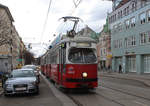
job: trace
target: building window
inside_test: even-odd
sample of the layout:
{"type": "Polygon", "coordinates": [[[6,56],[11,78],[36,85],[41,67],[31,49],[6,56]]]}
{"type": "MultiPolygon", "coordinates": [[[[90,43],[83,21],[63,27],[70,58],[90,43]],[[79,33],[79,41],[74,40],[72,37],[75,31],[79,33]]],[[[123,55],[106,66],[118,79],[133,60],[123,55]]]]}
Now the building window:
{"type": "Polygon", "coordinates": [[[133,46],[132,45],[132,41],[131,37],[128,37],[127,40],[127,47],[133,46]]]}
{"type": "Polygon", "coordinates": [[[150,31],[146,34],[148,34],[148,41],[150,44],[150,31]]]}
{"type": "Polygon", "coordinates": [[[144,72],[146,73],[150,73],[150,55],[145,55],[144,58],[144,72]]]}
{"type": "Polygon", "coordinates": [[[129,14],[129,5],[126,10],[127,14],[128,16],[129,14]]]}
{"type": "Polygon", "coordinates": [[[132,46],[136,46],[136,40],[135,36],[132,36],[131,39],[131,44],[132,46]]]}
{"type": "Polygon", "coordinates": [[[128,71],[131,72],[136,72],[136,57],[134,56],[129,56],[128,58],[127,56],[127,61],[128,71]]]}
{"type": "Polygon", "coordinates": [[[146,42],[146,33],[144,32],[145,33],[141,33],[140,36],[140,44],[145,44],[146,42]]]}
{"type": "Polygon", "coordinates": [[[147,13],[147,21],[150,22],[150,10],[148,10],[147,13]]]}
{"type": "Polygon", "coordinates": [[[122,40],[121,39],[117,41],[119,42],[118,47],[118,48],[122,48],[122,40]]]}
{"type": "Polygon", "coordinates": [[[120,12],[120,16],[122,19],[122,9],[120,12]]]}
{"type": "Polygon", "coordinates": [[[103,49],[100,49],[101,56],[103,56],[103,49]]]}
{"type": "Polygon", "coordinates": [[[126,8],[122,11],[124,12],[124,16],[126,16],[126,8]]]}
{"type": "Polygon", "coordinates": [[[109,23],[111,23],[111,17],[109,17],[109,23]]]}
{"type": "Polygon", "coordinates": [[[127,38],[125,38],[125,47],[128,47],[127,38]]]}
{"type": "Polygon", "coordinates": [[[120,19],[120,12],[118,12],[118,19],[120,19]]]}
{"type": "Polygon", "coordinates": [[[135,3],[133,3],[132,6],[132,12],[136,11],[135,10],[135,3]]]}
{"type": "Polygon", "coordinates": [[[110,23],[112,23],[112,15],[110,18],[110,23]]]}
{"type": "Polygon", "coordinates": [[[141,0],[141,7],[147,6],[146,5],[146,0],[141,0]]]}
{"type": "Polygon", "coordinates": [[[116,17],[117,17],[115,13],[115,20],[116,22],[116,17]]]}
{"type": "Polygon", "coordinates": [[[114,25],[113,28],[114,32],[117,32],[117,25],[114,25]]]}
{"type": "Polygon", "coordinates": [[[128,20],[126,20],[125,23],[126,29],[129,29],[130,25],[130,21],[128,20]]]}
{"type": "Polygon", "coordinates": [[[136,46],[136,40],[135,36],[132,36],[125,38],[125,45],[126,49],[128,47],[136,46]]]}
{"type": "Polygon", "coordinates": [[[122,26],[120,22],[117,27],[118,31],[121,31],[122,30],[122,26]]]}
{"type": "Polygon", "coordinates": [[[114,48],[116,48],[116,41],[114,39],[113,44],[114,48]]]}
{"type": "Polygon", "coordinates": [[[119,40],[114,40],[113,45],[114,43],[114,48],[122,48],[122,39],[117,39],[119,40]]]}
{"type": "Polygon", "coordinates": [[[103,54],[106,55],[106,48],[103,49],[103,54]]]}
{"type": "Polygon", "coordinates": [[[141,13],[140,16],[140,23],[142,24],[146,23],[146,16],[145,12],[143,13],[141,13]]]}
{"type": "Polygon", "coordinates": [[[132,18],[131,19],[131,27],[135,27],[135,17],[134,17],[132,18]]]}

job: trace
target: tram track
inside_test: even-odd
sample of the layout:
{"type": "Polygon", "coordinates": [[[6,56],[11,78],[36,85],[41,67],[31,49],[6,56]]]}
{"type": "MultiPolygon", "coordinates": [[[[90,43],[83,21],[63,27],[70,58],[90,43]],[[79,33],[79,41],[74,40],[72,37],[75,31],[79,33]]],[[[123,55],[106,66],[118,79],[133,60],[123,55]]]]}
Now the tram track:
{"type": "MultiPolygon", "coordinates": [[[[102,77],[107,78],[112,78],[120,80],[122,80],[131,81],[129,80],[135,81],[141,84],[142,84],[144,85],[140,87],[149,88],[150,86],[150,85],[146,83],[144,83],[144,81],[139,80],[135,79],[123,78],[116,77],[112,76],[104,76],[106,75],[102,76],[102,77]]],[[[148,81],[149,80],[150,82],[150,79],[144,79],[144,78],[141,80],[147,80],[148,81]]]]}
{"type": "MultiPolygon", "coordinates": [[[[109,102],[107,103],[113,103],[118,105],[116,106],[120,105],[118,106],[127,106],[121,103],[116,100],[114,100],[110,98],[99,93],[94,91],[88,91],[90,92],[94,95],[95,95],[101,98],[102,99],[103,99],[107,101],[109,102]]],[[[86,106],[84,105],[79,101],[77,100],[78,99],[69,94],[65,94],[78,106],[86,106]]],[[[104,104],[105,104],[105,103],[104,102],[104,104]]],[[[102,104],[102,106],[103,106],[103,105],[102,104]]]]}
{"type": "Polygon", "coordinates": [[[121,103],[116,100],[111,99],[101,94],[96,92],[95,94],[102,97],[103,98],[108,101],[112,102],[121,106],[127,106],[121,103]]]}
{"type": "Polygon", "coordinates": [[[149,88],[150,86],[149,84],[145,83],[145,81],[150,81],[150,79],[148,78],[140,78],[140,81],[139,79],[127,78],[122,77],[118,77],[107,75],[103,75],[100,77],[111,78],[123,80],[130,80],[138,82],[144,85],[144,86],[149,88]]]}
{"type": "Polygon", "coordinates": [[[66,94],[77,106],[85,106],[82,104],[77,100],[70,95],[66,94]]]}
{"type": "Polygon", "coordinates": [[[137,95],[132,93],[126,92],[128,91],[123,91],[119,89],[106,86],[102,85],[102,87],[113,90],[114,91],[116,91],[127,95],[136,97],[142,99],[149,101],[150,101],[150,98],[145,98],[147,97],[137,95]]]}

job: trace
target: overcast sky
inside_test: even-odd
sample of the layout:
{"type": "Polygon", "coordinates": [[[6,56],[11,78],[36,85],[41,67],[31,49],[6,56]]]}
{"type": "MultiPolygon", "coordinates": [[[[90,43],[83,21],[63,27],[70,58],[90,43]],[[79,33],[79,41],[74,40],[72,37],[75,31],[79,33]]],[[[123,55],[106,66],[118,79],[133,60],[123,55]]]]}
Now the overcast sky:
{"type": "Polygon", "coordinates": [[[53,34],[56,33],[56,30],[60,23],[59,24],[58,20],[60,17],[67,16],[73,13],[73,16],[77,16],[84,20],[85,24],[86,24],[96,32],[100,32],[102,28],[105,23],[107,12],[111,12],[112,4],[113,3],[109,1],[97,0],[82,0],[82,1],[78,7],[79,8],[73,9],[75,8],[73,2],[73,0],[52,0],[50,11],[48,17],[47,24],[45,29],[43,33],[43,28],[45,21],[45,20],[47,13],[50,0],[0,0],[0,3],[7,6],[10,10],[15,21],[14,24],[19,34],[22,38],[25,43],[26,44],[30,43],[34,43],[32,46],[32,50],[36,56],[38,56],[45,52],[47,46],[44,44],[50,44],[50,40],[51,41],[54,39],[53,34]],[[41,42],[44,45],[40,45],[41,42]]]}

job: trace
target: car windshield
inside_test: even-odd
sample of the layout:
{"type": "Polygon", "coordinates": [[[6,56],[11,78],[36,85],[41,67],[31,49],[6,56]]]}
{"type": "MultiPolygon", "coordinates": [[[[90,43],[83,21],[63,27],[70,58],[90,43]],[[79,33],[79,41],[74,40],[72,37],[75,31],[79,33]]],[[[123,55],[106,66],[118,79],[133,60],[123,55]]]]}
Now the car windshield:
{"type": "Polygon", "coordinates": [[[68,58],[69,60],[70,61],[74,63],[92,63],[96,62],[96,55],[94,54],[94,50],[89,48],[74,48],[70,49],[70,50],[68,58]]]}
{"type": "Polygon", "coordinates": [[[15,78],[18,77],[34,77],[35,75],[33,71],[31,70],[16,70],[18,71],[14,71],[11,73],[11,77],[15,78]]]}

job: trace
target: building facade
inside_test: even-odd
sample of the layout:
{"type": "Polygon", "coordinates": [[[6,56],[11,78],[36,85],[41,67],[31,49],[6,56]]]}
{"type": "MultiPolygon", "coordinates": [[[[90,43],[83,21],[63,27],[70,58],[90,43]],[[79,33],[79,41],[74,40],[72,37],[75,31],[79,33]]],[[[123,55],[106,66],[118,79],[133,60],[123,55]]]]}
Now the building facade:
{"type": "Polygon", "coordinates": [[[82,29],[78,32],[77,33],[76,37],[77,36],[88,37],[92,37],[90,36],[94,33],[97,33],[90,28],[91,27],[86,26],[86,27],[82,29]]]}
{"type": "Polygon", "coordinates": [[[103,29],[100,34],[99,38],[99,42],[97,44],[97,53],[99,66],[100,70],[108,70],[106,69],[111,68],[112,61],[111,63],[112,56],[111,53],[111,39],[110,32],[108,28],[108,23],[106,20],[106,23],[103,28],[103,29]]]}
{"type": "Polygon", "coordinates": [[[133,72],[138,73],[136,74],[150,73],[150,1],[146,0],[113,0],[113,10],[110,14],[109,12],[109,27],[111,31],[111,45],[113,58],[112,61],[112,67],[113,71],[118,71],[120,65],[122,66],[122,70],[124,73],[133,72]]]}
{"type": "MultiPolygon", "coordinates": [[[[1,62],[1,66],[5,66],[5,65],[7,66],[9,71],[14,68],[19,64],[21,63],[19,59],[20,59],[20,55],[23,51],[22,46],[22,42],[23,43],[14,25],[13,24],[14,20],[8,7],[1,4],[0,5],[0,56],[2,61],[1,62]],[[3,62],[4,60],[5,58],[5,62],[3,62]]],[[[23,47],[24,49],[25,47],[25,46],[23,47]]]]}
{"type": "Polygon", "coordinates": [[[24,64],[23,53],[23,52],[25,48],[24,43],[23,43],[21,38],[18,33],[14,25],[12,28],[12,60],[13,66],[14,68],[18,66],[18,64],[22,64],[23,65],[24,64]]]}
{"type": "Polygon", "coordinates": [[[10,72],[13,67],[12,62],[12,40],[11,42],[12,36],[12,24],[14,21],[14,20],[8,8],[9,7],[3,6],[5,5],[0,4],[0,68],[1,66],[0,71],[1,73],[6,72],[10,72]]]}

